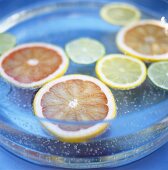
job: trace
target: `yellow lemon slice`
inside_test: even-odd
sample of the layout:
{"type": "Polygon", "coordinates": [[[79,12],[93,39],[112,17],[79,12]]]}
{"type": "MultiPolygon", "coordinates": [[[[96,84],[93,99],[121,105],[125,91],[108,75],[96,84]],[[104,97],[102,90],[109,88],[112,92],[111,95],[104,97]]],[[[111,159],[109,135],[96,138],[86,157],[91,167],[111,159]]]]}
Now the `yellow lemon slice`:
{"type": "Polygon", "coordinates": [[[139,10],[134,6],[129,4],[123,3],[113,3],[103,6],[103,7],[100,12],[100,16],[106,21],[109,23],[117,25],[126,25],[136,21],[139,20],[139,19],[141,15],[139,10]]]}
{"type": "Polygon", "coordinates": [[[106,84],[110,86],[112,88],[124,90],[132,89],[135,88],[143,83],[146,78],[146,67],[144,63],[139,60],[128,56],[118,54],[114,54],[112,55],[108,55],[98,61],[96,65],[96,73],[99,78],[106,84]]]}

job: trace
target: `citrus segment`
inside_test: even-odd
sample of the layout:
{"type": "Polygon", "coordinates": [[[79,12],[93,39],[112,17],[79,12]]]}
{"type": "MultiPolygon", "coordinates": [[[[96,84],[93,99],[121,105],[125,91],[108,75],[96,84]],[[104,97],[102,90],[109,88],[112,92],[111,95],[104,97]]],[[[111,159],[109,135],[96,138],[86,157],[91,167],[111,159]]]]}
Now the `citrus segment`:
{"type": "Polygon", "coordinates": [[[109,123],[95,123],[87,125],[81,125],[65,124],[69,121],[77,122],[90,121],[94,121],[106,120],[114,118],[116,113],[116,108],[114,99],[112,94],[110,90],[102,83],[97,79],[89,76],[81,75],[68,75],[57,79],[49,83],[42,87],[36,95],[34,101],[34,111],[37,116],[41,118],[47,118],[51,119],[62,120],[66,122],[63,124],[59,124],[47,122],[42,121],[41,123],[52,133],[57,136],[63,141],[74,142],[84,141],[92,137],[94,137],[103,132],[107,127],[109,123]]]}
{"type": "Polygon", "coordinates": [[[65,48],[67,53],[67,54],[73,62],[81,64],[89,64],[93,63],[99,59],[99,58],[103,57],[105,53],[105,49],[103,45],[99,42],[96,40],[89,38],[82,38],[71,41],[67,44],[65,48]]]}
{"type": "Polygon", "coordinates": [[[104,57],[104,58],[99,60],[96,65],[96,73],[99,78],[106,84],[113,88],[124,90],[132,89],[138,86],[143,83],[146,78],[146,67],[144,63],[137,59],[132,58],[124,55],[116,54],[112,54],[114,55],[109,55],[104,57]]]}
{"type": "Polygon", "coordinates": [[[168,50],[167,46],[168,42],[168,36],[165,32],[165,27],[160,21],[152,20],[145,20],[147,21],[142,21],[135,24],[127,27],[123,29],[118,33],[117,40],[117,44],[120,50],[127,54],[129,54],[132,56],[137,57],[143,60],[148,61],[167,60],[168,58],[168,50]]]}
{"type": "Polygon", "coordinates": [[[8,33],[0,33],[0,55],[7,51],[15,46],[16,42],[16,38],[12,35],[8,33]]]}
{"type": "Polygon", "coordinates": [[[163,89],[168,90],[168,62],[157,62],[159,63],[154,63],[151,65],[150,66],[148,70],[148,76],[153,83],[157,86],[163,89]]]}
{"type": "Polygon", "coordinates": [[[45,44],[36,44],[32,43],[34,44],[27,44],[19,46],[15,48],[11,51],[6,54],[4,54],[0,60],[0,72],[3,77],[10,82],[18,86],[25,87],[33,87],[40,86],[54,78],[60,76],[64,74],[67,68],[68,64],[68,60],[64,53],[62,49],[56,46],[45,44]]]}
{"type": "Polygon", "coordinates": [[[112,24],[119,25],[125,25],[130,23],[139,20],[140,16],[140,12],[137,8],[132,5],[127,4],[123,3],[111,3],[113,4],[108,4],[104,6],[103,7],[100,12],[101,17],[106,21],[112,24]]]}

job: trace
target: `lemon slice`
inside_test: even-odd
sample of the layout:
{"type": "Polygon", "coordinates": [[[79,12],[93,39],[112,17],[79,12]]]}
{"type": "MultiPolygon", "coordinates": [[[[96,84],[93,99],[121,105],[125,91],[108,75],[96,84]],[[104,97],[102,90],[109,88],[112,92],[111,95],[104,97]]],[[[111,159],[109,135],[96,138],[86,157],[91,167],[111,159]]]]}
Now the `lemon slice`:
{"type": "Polygon", "coordinates": [[[106,21],[109,23],[117,25],[126,25],[128,24],[136,21],[139,20],[140,16],[141,16],[140,12],[137,8],[132,5],[131,5],[124,3],[112,3],[110,4],[104,5],[100,12],[101,17],[106,21]]]}
{"type": "Polygon", "coordinates": [[[16,38],[12,35],[8,33],[0,33],[0,55],[7,51],[15,46],[16,42],[16,38]]]}
{"type": "Polygon", "coordinates": [[[67,44],[65,48],[67,53],[67,54],[73,62],[81,64],[89,64],[93,63],[105,55],[105,49],[103,45],[98,41],[90,38],[81,38],[72,41],[67,44]]]}
{"type": "Polygon", "coordinates": [[[1,56],[0,61],[0,73],[2,77],[11,83],[17,86],[25,88],[39,87],[46,83],[47,82],[57,77],[59,77],[63,75],[66,71],[69,63],[67,58],[63,50],[59,47],[53,45],[42,43],[29,43],[31,44],[26,44],[16,47],[10,51],[1,56]]]}
{"type": "Polygon", "coordinates": [[[145,61],[151,61],[168,60],[168,34],[166,34],[166,26],[159,21],[155,20],[144,20],[131,25],[124,28],[118,33],[117,38],[117,44],[120,50],[126,54],[128,54],[134,57],[136,57],[145,61]]]}
{"type": "Polygon", "coordinates": [[[108,123],[101,123],[85,125],[78,125],[66,124],[67,121],[81,122],[84,121],[93,121],[108,120],[114,118],[116,114],[116,107],[114,99],[110,89],[97,79],[93,77],[82,75],[67,75],[52,81],[47,84],[40,89],[36,95],[33,103],[35,115],[41,118],[47,118],[59,120],[63,120],[66,122],[63,124],[58,124],[50,122],[42,121],[41,122],[51,133],[57,136],[60,140],[68,142],[80,142],[85,141],[90,138],[94,137],[102,133],[108,127],[108,123]]]}
{"type": "Polygon", "coordinates": [[[143,83],[146,78],[146,67],[144,63],[137,59],[132,58],[124,55],[116,54],[112,54],[114,55],[110,55],[106,56],[98,61],[96,65],[96,73],[99,78],[106,84],[110,86],[112,88],[124,90],[132,89],[135,88],[143,83]]]}
{"type": "Polygon", "coordinates": [[[148,76],[153,83],[157,86],[163,89],[168,90],[168,62],[156,62],[158,63],[153,63],[148,69],[148,76]]]}

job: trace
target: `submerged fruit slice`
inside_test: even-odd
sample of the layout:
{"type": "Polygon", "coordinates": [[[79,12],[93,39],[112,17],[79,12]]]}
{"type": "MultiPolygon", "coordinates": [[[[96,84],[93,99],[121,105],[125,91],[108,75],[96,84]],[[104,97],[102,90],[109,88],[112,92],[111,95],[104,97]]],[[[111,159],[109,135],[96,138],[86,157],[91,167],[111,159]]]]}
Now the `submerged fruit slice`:
{"type": "Polygon", "coordinates": [[[79,38],[81,39],[74,40],[67,44],[65,48],[68,55],[73,62],[81,64],[89,64],[93,63],[99,59],[99,58],[103,57],[105,53],[105,49],[103,45],[98,41],[90,38],[79,38]]]}
{"type": "Polygon", "coordinates": [[[109,55],[98,61],[96,65],[96,73],[99,78],[106,84],[113,88],[124,90],[132,89],[142,84],[146,78],[146,67],[144,63],[137,59],[132,58],[124,55],[116,54],[112,54],[114,55],[109,55]]]}
{"type": "Polygon", "coordinates": [[[68,67],[68,59],[62,49],[56,46],[43,43],[32,43],[30,44],[25,44],[17,47],[5,54],[1,56],[0,61],[0,73],[6,80],[15,85],[21,87],[28,88],[35,87],[39,87],[46,83],[47,82],[55,78],[63,75],[66,71],[68,67]]]}
{"type": "Polygon", "coordinates": [[[125,25],[136,21],[139,20],[140,16],[140,12],[137,8],[132,5],[123,3],[112,3],[104,6],[101,10],[100,14],[103,19],[108,22],[112,24],[121,25],[125,25]]]}
{"type": "Polygon", "coordinates": [[[101,82],[97,79],[93,77],[82,75],[67,75],[50,82],[41,88],[35,97],[34,102],[34,109],[35,115],[41,118],[47,118],[66,121],[64,124],[58,124],[50,122],[44,121],[40,121],[51,133],[55,135],[59,138],[64,141],[71,142],[78,142],[85,141],[90,138],[94,137],[100,134],[108,127],[108,123],[95,123],[87,125],[75,125],[65,123],[68,121],[80,122],[85,121],[99,121],[108,120],[114,118],[116,114],[116,107],[114,99],[112,94],[108,87],[101,82]]]}
{"type": "Polygon", "coordinates": [[[153,83],[157,86],[163,89],[168,90],[168,62],[157,62],[159,63],[154,63],[151,65],[150,66],[148,70],[148,76],[153,83]]]}
{"type": "Polygon", "coordinates": [[[12,35],[8,33],[0,33],[0,55],[7,51],[15,46],[16,42],[16,38],[12,35]]]}
{"type": "Polygon", "coordinates": [[[119,32],[117,38],[117,44],[120,50],[125,53],[131,55],[131,56],[139,58],[145,61],[153,61],[164,60],[168,60],[168,36],[166,33],[166,26],[159,21],[155,20],[144,20],[133,25],[126,27],[119,32]]]}

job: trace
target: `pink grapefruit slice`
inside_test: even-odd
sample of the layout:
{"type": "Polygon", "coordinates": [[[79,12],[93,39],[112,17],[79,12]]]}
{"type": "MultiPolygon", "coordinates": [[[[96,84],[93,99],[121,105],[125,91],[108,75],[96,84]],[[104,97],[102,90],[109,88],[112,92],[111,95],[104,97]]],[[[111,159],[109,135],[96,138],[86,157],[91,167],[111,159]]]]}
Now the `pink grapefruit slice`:
{"type": "Polygon", "coordinates": [[[80,125],[66,124],[67,121],[79,122],[86,121],[100,121],[113,119],[116,115],[116,107],[115,103],[114,98],[109,88],[96,78],[84,75],[67,75],[52,81],[48,83],[41,88],[36,95],[33,103],[35,115],[38,117],[65,121],[65,124],[58,124],[47,121],[41,121],[42,125],[49,131],[63,141],[70,142],[81,142],[96,136],[100,134],[105,131],[109,124],[107,122],[99,123],[95,123],[87,125],[80,125]]]}
{"type": "Polygon", "coordinates": [[[131,56],[136,57],[142,60],[147,61],[151,61],[151,62],[163,60],[168,60],[168,34],[166,34],[166,26],[159,21],[160,20],[145,20],[130,25],[124,28],[118,33],[117,38],[117,44],[120,50],[126,54],[127,54],[131,56]]]}
{"type": "Polygon", "coordinates": [[[54,45],[43,43],[29,43],[31,44],[27,44],[21,45],[15,48],[1,56],[0,61],[0,73],[2,77],[11,83],[15,85],[20,87],[27,88],[39,87],[46,83],[47,82],[55,78],[62,76],[66,71],[68,67],[69,62],[63,50],[59,47],[54,45]]]}

